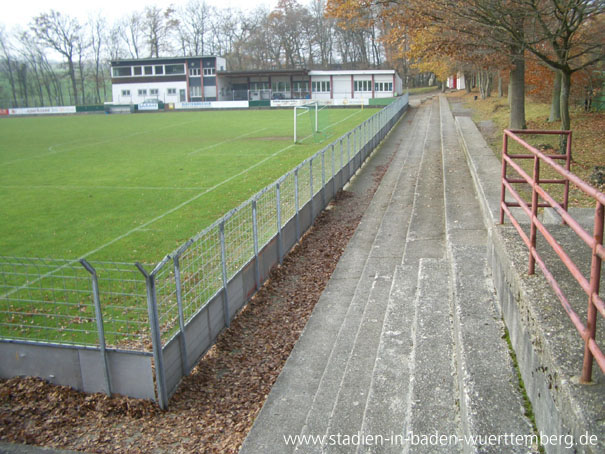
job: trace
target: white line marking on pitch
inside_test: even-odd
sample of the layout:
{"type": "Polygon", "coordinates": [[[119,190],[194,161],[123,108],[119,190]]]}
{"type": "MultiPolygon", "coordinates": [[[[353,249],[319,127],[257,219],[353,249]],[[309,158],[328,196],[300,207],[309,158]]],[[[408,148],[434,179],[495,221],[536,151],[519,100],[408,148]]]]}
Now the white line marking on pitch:
{"type": "MultiPolygon", "coordinates": [[[[33,280],[27,282],[18,288],[16,288],[0,296],[0,298],[5,298],[20,290],[38,282],[63,268],[72,264],[107,247],[137,231],[143,230],[148,226],[157,221],[169,215],[217,188],[257,167],[273,157],[291,148],[295,147],[295,143],[281,149],[235,175],[234,175],[189,199],[166,212],[110,241],[107,243],[83,255],[78,259],[67,263],[33,280]]],[[[358,113],[357,112],[340,121],[341,122],[350,117],[358,113]]],[[[310,135],[302,139],[303,141],[312,136],[310,135]]],[[[339,123],[334,123],[334,125],[339,123]]]]}
{"type": "Polygon", "coordinates": [[[223,144],[235,141],[252,134],[266,130],[269,127],[265,127],[267,128],[264,128],[249,132],[241,135],[234,138],[230,139],[201,148],[193,151],[187,154],[187,156],[190,156],[197,153],[217,147],[223,144]]]}
{"type": "Polygon", "coordinates": [[[133,137],[161,130],[179,126],[199,121],[199,118],[181,123],[163,126],[146,131],[141,131],[120,136],[108,138],[100,141],[86,143],[62,150],[55,150],[54,147],[68,144],[74,142],[67,142],[60,144],[55,144],[48,147],[49,152],[47,152],[31,156],[20,158],[10,161],[3,162],[0,164],[6,165],[26,160],[35,159],[48,156],[52,154],[57,154],[91,146],[98,145],[109,142],[133,137]]]}
{"type": "Polygon", "coordinates": [[[0,185],[0,188],[7,189],[45,189],[68,190],[72,189],[93,190],[170,190],[200,190],[207,189],[204,187],[166,187],[144,186],[92,186],[70,185],[0,185]]]}

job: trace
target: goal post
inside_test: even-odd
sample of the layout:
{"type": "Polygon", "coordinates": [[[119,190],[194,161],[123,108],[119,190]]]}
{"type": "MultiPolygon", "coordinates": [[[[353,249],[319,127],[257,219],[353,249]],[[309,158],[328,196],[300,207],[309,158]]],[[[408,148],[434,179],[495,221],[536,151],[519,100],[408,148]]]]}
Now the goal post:
{"type": "Polygon", "coordinates": [[[294,143],[298,143],[312,136],[314,140],[320,142],[325,138],[329,123],[327,116],[327,112],[328,106],[320,104],[317,100],[294,107],[294,143]]]}
{"type": "Polygon", "coordinates": [[[301,122],[303,126],[308,121],[306,117],[311,117],[311,132],[312,134],[316,132],[318,124],[317,120],[318,114],[318,102],[311,102],[298,106],[294,106],[294,143],[298,143],[301,136],[304,136],[303,131],[307,128],[301,127],[301,122]]]}

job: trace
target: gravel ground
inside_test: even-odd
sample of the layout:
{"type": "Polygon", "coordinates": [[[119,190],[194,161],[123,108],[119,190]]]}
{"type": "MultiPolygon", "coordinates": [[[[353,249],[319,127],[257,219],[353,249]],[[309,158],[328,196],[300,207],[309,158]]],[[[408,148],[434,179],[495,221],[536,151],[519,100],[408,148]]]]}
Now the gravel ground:
{"type": "Polygon", "coordinates": [[[327,210],[318,217],[313,227],[285,259],[283,264],[272,271],[270,279],[219,338],[217,343],[184,380],[170,402],[170,409],[162,412],[154,403],[119,396],[109,397],[103,394],[84,394],[67,387],[50,385],[39,379],[32,378],[0,380],[0,441],[101,453],[237,453],[310,315],[349,240],[353,234],[386,169],[376,165],[363,193],[341,191],[327,210]]]}

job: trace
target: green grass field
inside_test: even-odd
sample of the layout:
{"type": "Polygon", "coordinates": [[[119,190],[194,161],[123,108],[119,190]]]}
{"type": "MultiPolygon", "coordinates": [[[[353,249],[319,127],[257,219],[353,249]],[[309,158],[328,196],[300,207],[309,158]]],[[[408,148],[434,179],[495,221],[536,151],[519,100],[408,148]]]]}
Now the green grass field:
{"type": "Polygon", "coordinates": [[[0,121],[0,205],[2,209],[0,228],[0,255],[26,257],[47,257],[71,259],[83,256],[96,260],[156,262],[202,229],[310,156],[328,142],[334,140],[376,112],[371,109],[331,109],[328,114],[330,133],[324,143],[317,143],[310,135],[310,121],[302,144],[292,145],[293,124],[292,110],[229,111],[161,113],[129,115],[94,115],[28,118],[5,118],[0,121]]]}

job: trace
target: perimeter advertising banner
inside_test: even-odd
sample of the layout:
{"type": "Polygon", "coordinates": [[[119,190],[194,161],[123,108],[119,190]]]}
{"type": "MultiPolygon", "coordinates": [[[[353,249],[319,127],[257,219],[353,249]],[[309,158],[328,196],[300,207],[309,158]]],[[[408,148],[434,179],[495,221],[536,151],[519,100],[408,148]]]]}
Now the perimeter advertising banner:
{"type": "Polygon", "coordinates": [[[198,109],[227,108],[248,108],[249,106],[248,101],[207,101],[205,102],[181,102],[175,103],[175,109],[198,109]]]}
{"type": "Polygon", "coordinates": [[[76,113],[76,106],[53,106],[51,107],[43,107],[21,108],[13,108],[8,110],[8,115],[37,115],[60,114],[69,114],[76,113]]]}
{"type": "Polygon", "coordinates": [[[8,109],[0,109],[0,116],[3,115],[7,115],[9,114],[8,109]]]}
{"type": "Polygon", "coordinates": [[[292,107],[305,105],[310,103],[317,102],[321,105],[338,106],[354,106],[369,105],[369,99],[350,99],[344,98],[342,99],[313,99],[277,100],[271,100],[271,107],[292,107]]]}

